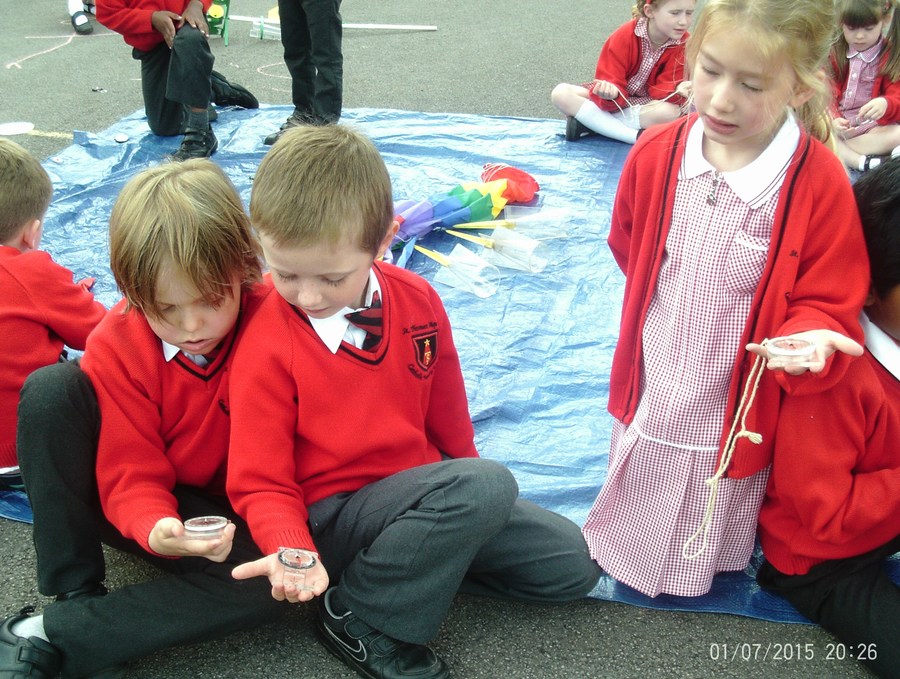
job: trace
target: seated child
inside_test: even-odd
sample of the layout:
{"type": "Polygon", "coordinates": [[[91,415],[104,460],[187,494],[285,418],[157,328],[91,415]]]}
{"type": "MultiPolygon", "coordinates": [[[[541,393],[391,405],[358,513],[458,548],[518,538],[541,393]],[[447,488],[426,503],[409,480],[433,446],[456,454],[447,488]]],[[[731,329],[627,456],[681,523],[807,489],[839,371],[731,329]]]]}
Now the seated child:
{"type": "Polygon", "coordinates": [[[851,363],[845,377],[830,390],[807,396],[785,396],[780,410],[772,472],[759,519],[759,535],[766,559],[757,576],[760,586],[784,596],[804,615],[836,635],[848,652],[883,677],[900,677],[900,647],[896,623],[900,617],[900,588],[885,574],[883,560],[900,550],[900,294],[900,160],[890,160],[859,179],[854,187],[861,215],[871,265],[872,287],[862,317],[866,349],[864,357],[851,363]]]}
{"type": "Polygon", "coordinates": [[[553,88],[551,102],[567,116],[566,139],[571,142],[592,131],[610,138],[633,144],[642,129],[677,119],[682,113],[690,92],[690,83],[685,81],[684,45],[687,37],[696,0],[638,0],[632,12],[635,18],[619,27],[603,45],[596,67],[595,80],[581,85],[562,83],[553,88]]]}
{"type": "Polygon", "coordinates": [[[900,12],[892,8],[896,0],[841,0],[836,4],[839,32],[830,52],[831,77],[834,95],[833,128],[835,135],[838,155],[849,169],[861,171],[873,169],[890,153],[900,154],[900,40],[900,12]]]}
{"type": "Polygon", "coordinates": [[[181,146],[172,156],[175,160],[208,157],[217,151],[218,141],[210,125],[210,102],[220,106],[238,106],[249,109],[259,108],[257,99],[244,87],[231,83],[221,74],[213,70],[214,58],[208,43],[209,32],[205,16],[213,0],[96,0],[96,19],[106,27],[123,35],[125,42],[133,48],[132,56],[141,62],[141,82],[146,113],[150,129],[157,135],[166,136],[185,134],[181,146]]]}
{"type": "Polygon", "coordinates": [[[244,517],[266,558],[235,568],[235,578],[268,575],[274,598],[297,602],[319,597],[317,628],[325,647],[366,677],[449,677],[449,668],[426,644],[436,633],[458,591],[544,602],[564,602],[588,595],[600,575],[574,522],[518,498],[517,482],[503,465],[478,458],[461,370],[446,312],[435,290],[418,275],[380,261],[396,232],[390,179],[382,158],[369,140],[346,126],[301,126],[287,130],[263,160],[254,178],[250,215],[275,285],[251,320],[232,367],[232,442],[229,455],[228,492],[236,509],[244,517]],[[305,550],[316,559],[306,574],[307,591],[299,588],[284,576],[284,548],[305,550]]]}
{"type": "Polygon", "coordinates": [[[265,287],[259,283],[258,253],[240,197],[221,170],[208,159],[166,164],[139,173],[122,189],[110,217],[110,252],[112,272],[124,296],[92,334],[80,365],[69,363],[38,370],[24,386],[19,412],[21,466],[33,511],[39,592],[57,598],[34,617],[24,610],[0,623],[0,674],[32,677],[81,676],[118,676],[128,661],[174,645],[200,642],[275,620],[287,607],[273,600],[264,582],[239,583],[230,576],[233,566],[261,556],[242,520],[232,510],[226,498],[224,481],[229,428],[228,375],[238,334],[265,287]],[[106,593],[102,541],[141,556],[168,574],[106,593]],[[231,520],[220,539],[187,539],[183,522],[188,517],[220,515],[231,520]]]}
{"type": "Polygon", "coordinates": [[[45,213],[50,203],[53,189],[50,178],[39,162],[19,145],[7,139],[0,138],[0,289],[0,350],[5,358],[0,365],[0,488],[21,488],[16,449],[16,413],[20,390],[28,375],[36,369],[59,361],[66,345],[77,350],[83,350],[88,335],[104,316],[105,310],[89,291],[91,281],[75,284],[72,272],[54,262],[48,253],[39,250],[45,213]]]}
{"type": "Polygon", "coordinates": [[[93,1],[87,0],[67,0],[67,8],[73,28],[79,34],[85,35],[93,32],[93,24],[89,21],[88,14],[94,14],[94,5],[93,1]]]}

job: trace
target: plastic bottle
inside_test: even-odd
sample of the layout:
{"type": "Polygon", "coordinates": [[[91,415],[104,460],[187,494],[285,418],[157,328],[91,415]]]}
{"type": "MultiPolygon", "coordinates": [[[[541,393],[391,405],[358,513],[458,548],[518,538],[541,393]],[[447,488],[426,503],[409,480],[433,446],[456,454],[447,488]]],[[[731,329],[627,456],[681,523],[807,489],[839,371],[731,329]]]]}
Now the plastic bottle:
{"type": "Polygon", "coordinates": [[[276,20],[272,20],[261,17],[253,20],[251,24],[250,36],[259,39],[281,40],[280,22],[276,20]]]}

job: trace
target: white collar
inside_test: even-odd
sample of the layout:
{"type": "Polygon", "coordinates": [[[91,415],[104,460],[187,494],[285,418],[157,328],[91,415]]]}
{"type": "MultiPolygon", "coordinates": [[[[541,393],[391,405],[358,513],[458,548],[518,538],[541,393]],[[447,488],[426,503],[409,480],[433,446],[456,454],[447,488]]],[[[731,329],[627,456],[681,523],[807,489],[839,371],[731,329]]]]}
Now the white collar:
{"type": "MultiPolygon", "coordinates": [[[[345,307],[328,318],[314,318],[307,316],[312,327],[331,353],[335,354],[347,334],[359,340],[357,346],[361,346],[365,336],[365,330],[352,325],[344,314],[359,310],[348,307],[345,307]]],[[[370,305],[375,292],[381,290],[379,282],[374,269],[370,269],[366,295],[364,308],[370,305]]]]}
{"type": "Polygon", "coordinates": [[[897,379],[900,379],[900,348],[894,340],[870,320],[864,311],[860,317],[860,322],[864,331],[866,347],[876,360],[897,379]]]}
{"type": "Polygon", "coordinates": [[[166,362],[168,362],[175,358],[175,357],[182,350],[178,347],[170,344],[163,340],[160,340],[162,345],[163,354],[166,362]]]}
{"type": "MultiPolygon", "coordinates": [[[[789,111],[783,124],[771,142],[758,157],[746,166],[735,171],[721,173],[722,177],[737,196],[751,207],[757,207],[765,202],[774,190],[778,188],[799,142],[800,130],[792,112],[789,111]]],[[[702,148],[704,125],[699,116],[688,133],[681,170],[681,179],[689,179],[716,169],[703,157],[702,148]]]]}
{"type": "Polygon", "coordinates": [[[858,57],[865,63],[871,63],[879,57],[883,46],[884,40],[880,39],[876,44],[864,51],[860,52],[851,48],[848,49],[847,60],[858,57]]]}
{"type": "Polygon", "coordinates": [[[177,346],[170,344],[163,340],[160,340],[162,345],[163,353],[165,361],[169,362],[176,357],[179,353],[183,353],[187,358],[200,367],[204,367],[211,363],[209,359],[202,355],[191,354],[182,350],[177,346]]]}

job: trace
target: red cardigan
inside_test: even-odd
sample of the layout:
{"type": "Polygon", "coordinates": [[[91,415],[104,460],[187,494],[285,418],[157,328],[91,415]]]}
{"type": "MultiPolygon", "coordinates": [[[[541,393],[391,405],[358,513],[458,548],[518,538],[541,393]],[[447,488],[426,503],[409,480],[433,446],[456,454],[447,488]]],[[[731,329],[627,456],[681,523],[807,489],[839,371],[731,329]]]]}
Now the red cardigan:
{"type": "MultiPolygon", "coordinates": [[[[863,334],[857,319],[869,287],[868,260],[851,186],[839,159],[826,147],[803,132],[781,189],[768,258],[740,343],[741,347],[752,341],[814,329],[831,329],[862,342],[863,334]]],[[[627,424],[633,419],[640,395],[643,326],[663,258],[672,211],[679,167],[683,157],[687,132],[696,119],[694,114],[669,124],[654,127],[642,134],[625,162],[616,195],[608,244],[626,279],[620,333],[611,370],[609,412],[627,424]]],[[[845,354],[834,355],[822,373],[792,377],[766,370],[747,420],[748,429],[764,436],[761,445],[739,438],[727,476],[739,478],[753,474],[770,464],[782,387],[790,392],[816,391],[830,387],[841,378],[850,360],[845,354]]],[[[719,451],[726,440],[754,355],[741,350],[736,357],[719,451]]]]}
{"type": "MultiPolygon", "coordinates": [[[[887,108],[883,117],[878,120],[878,125],[886,125],[900,122],[900,82],[891,81],[887,76],[881,74],[875,78],[872,98],[883,97],[887,100],[887,108]]],[[[832,56],[830,60],[832,76],[831,82],[833,95],[832,101],[833,105],[832,116],[841,117],[839,106],[847,85],[847,69],[839,72],[836,60],[832,56]]],[[[889,56],[889,51],[885,48],[879,60],[879,64],[882,69],[889,56]]]]}
{"type": "Polygon", "coordinates": [[[17,410],[20,390],[29,374],[39,368],[57,362],[65,344],[76,350],[83,350],[88,336],[107,311],[84,287],[74,282],[72,272],[54,262],[48,253],[36,250],[25,253],[9,246],[0,246],[0,342],[3,358],[0,362],[0,467],[17,466],[16,443],[17,410]]]}
{"type": "MultiPolygon", "coordinates": [[[[191,0],[96,0],[95,6],[96,18],[103,25],[111,30],[121,34],[127,44],[142,51],[150,51],[164,41],[162,34],[153,28],[151,20],[152,14],[157,11],[169,11],[181,15],[191,0]]],[[[201,0],[204,14],[209,10],[213,0],[201,0]]]]}
{"type": "Polygon", "coordinates": [[[241,315],[213,362],[201,369],[181,353],[167,363],[160,341],[138,310],[125,311],[125,301],[118,303],[91,335],[81,365],[94,384],[102,416],[97,454],[97,480],[101,503],[108,519],[121,533],[149,550],[148,535],[159,519],[179,516],[177,500],[171,492],[176,484],[197,487],[222,496],[225,492],[225,463],[230,425],[229,416],[228,375],[236,339],[244,320],[260,297],[262,286],[243,294],[241,315]]]}
{"type": "Polygon", "coordinates": [[[759,518],[759,535],[766,558],[783,574],[805,574],[815,565],[824,561],[853,557],[870,551],[894,539],[900,532],[900,382],[867,352],[864,358],[851,363],[843,380],[831,390],[811,395],[785,398],[782,405],[771,477],[759,518]]]}
{"type": "Polygon", "coordinates": [[[232,382],[232,447],[229,455],[228,493],[236,510],[247,520],[255,540],[265,554],[284,546],[316,550],[307,526],[307,506],[340,492],[350,492],[409,468],[440,461],[442,453],[455,458],[477,456],[462,374],[447,315],[436,292],[419,276],[389,264],[374,265],[381,286],[385,335],[374,353],[362,351],[344,342],[333,355],[314,331],[305,315],[273,291],[250,322],[234,362],[232,382]]]}
{"type": "MultiPolygon", "coordinates": [[[[616,85],[621,93],[625,93],[628,80],[637,72],[642,60],[642,41],[634,32],[638,19],[634,19],[622,25],[612,33],[602,47],[595,70],[595,79],[608,81],[616,85]]],[[[679,43],[666,48],[654,66],[648,79],[647,86],[649,96],[656,100],[662,100],[674,93],[678,85],[686,79],[684,44],[689,36],[686,32],[679,43]]],[[[592,94],[590,99],[604,110],[613,112],[629,105],[622,95],[615,100],[602,99],[592,94]]],[[[667,100],[672,103],[680,106],[684,104],[684,98],[676,95],[667,100]]]]}

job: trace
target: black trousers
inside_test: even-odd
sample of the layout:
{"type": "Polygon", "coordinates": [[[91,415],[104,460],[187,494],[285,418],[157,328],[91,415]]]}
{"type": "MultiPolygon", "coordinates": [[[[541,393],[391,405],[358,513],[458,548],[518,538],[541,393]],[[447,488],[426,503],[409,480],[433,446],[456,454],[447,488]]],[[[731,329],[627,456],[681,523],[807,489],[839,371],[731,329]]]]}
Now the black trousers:
{"type": "Polygon", "coordinates": [[[278,0],[284,60],[292,80],[292,101],[297,115],[313,124],[334,123],[340,118],[342,105],[343,62],[342,49],[342,19],[340,13],[341,0],[278,0]]]}
{"type": "Polygon", "coordinates": [[[355,492],[335,495],[309,506],[311,530],[332,583],[337,584],[343,602],[365,622],[388,635],[410,643],[425,643],[436,634],[457,592],[541,602],[563,602],[585,597],[597,583],[602,570],[591,558],[579,527],[564,517],[517,498],[518,488],[513,475],[499,463],[483,459],[454,459],[413,468],[372,483],[355,492]]]}
{"type": "Polygon", "coordinates": [[[761,587],[781,595],[796,607],[799,612],[836,636],[854,656],[858,658],[880,676],[900,678],[900,588],[891,581],[884,569],[884,560],[900,550],[900,535],[888,544],[860,556],[820,563],[804,575],[787,575],[780,572],[765,560],[757,575],[757,580],[761,587]]]}
{"type": "Polygon", "coordinates": [[[139,555],[168,573],[160,578],[120,588],[102,597],[85,597],[47,604],[44,609],[44,625],[49,639],[62,652],[64,676],[85,676],[171,646],[199,642],[274,621],[287,611],[287,603],[274,601],[267,577],[237,582],[231,576],[232,567],[261,557],[245,523],[232,510],[226,499],[188,486],[175,487],[180,513],[185,517],[214,514],[228,516],[237,526],[232,552],[223,564],[199,558],[166,559],[149,554],[136,543],[123,537],[106,521],[99,505],[94,468],[100,414],[91,382],[75,363],[62,363],[40,369],[31,375],[21,391],[17,443],[23,476],[34,515],[33,537],[37,558],[39,592],[50,596],[101,583],[106,575],[101,541],[139,555]]]}
{"type": "Polygon", "coordinates": [[[141,81],[146,114],[151,131],[160,136],[170,136],[183,134],[187,108],[208,108],[211,100],[211,77],[214,61],[207,39],[198,30],[185,23],[177,32],[171,49],[163,42],[152,50],[145,52],[133,49],[133,57],[141,62],[141,81]]]}

